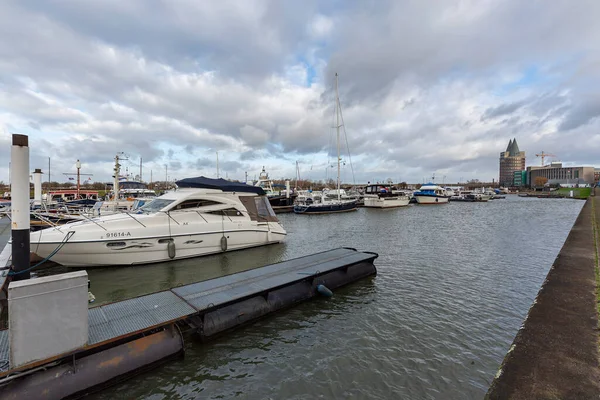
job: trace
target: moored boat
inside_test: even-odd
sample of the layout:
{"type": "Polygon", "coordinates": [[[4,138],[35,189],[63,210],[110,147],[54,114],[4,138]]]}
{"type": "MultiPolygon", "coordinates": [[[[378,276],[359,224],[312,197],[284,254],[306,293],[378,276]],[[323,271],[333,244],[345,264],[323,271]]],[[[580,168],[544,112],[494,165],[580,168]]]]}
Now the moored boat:
{"type": "Polygon", "coordinates": [[[94,266],[142,264],[186,258],[282,242],[286,235],[261,188],[224,180],[201,177],[181,180],[177,182],[178,189],[167,193],[150,201],[134,213],[121,213],[99,217],[31,233],[31,250],[41,257],[47,257],[56,251],[51,258],[55,262],[68,266],[94,266]]]}
{"type": "Polygon", "coordinates": [[[335,213],[353,211],[357,210],[358,204],[358,199],[354,198],[345,199],[341,197],[347,193],[340,187],[341,183],[340,178],[340,126],[341,128],[340,118],[341,114],[338,87],[338,76],[336,72],[336,101],[335,105],[336,117],[337,168],[337,183],[335,192],[329,191],[323,191],[318,201],[315,196],[307,197],[304,203],[297,202],[294,206],[294,213],[301,214],[314,214],[335,213]]]}
{"type": "Polygon", "coordinates": [[[364,202],[364,207],[381,208],[387,208],[400,207],[409,205],[410,198],[402,192],[397,191],[394,187],[392,187],[380,184],[370,184],[365,187],[365,191],[363,196],[364,202]]]}
{"type": "Polygon", "coordinates": [[[423,204],[427,205],[432,204],[445,204],[449,202],[449,197],[443,187],[436,185],[432,183],[428,183],[420,187],[418,191],[413,194],[418,204],[423,204]]]}

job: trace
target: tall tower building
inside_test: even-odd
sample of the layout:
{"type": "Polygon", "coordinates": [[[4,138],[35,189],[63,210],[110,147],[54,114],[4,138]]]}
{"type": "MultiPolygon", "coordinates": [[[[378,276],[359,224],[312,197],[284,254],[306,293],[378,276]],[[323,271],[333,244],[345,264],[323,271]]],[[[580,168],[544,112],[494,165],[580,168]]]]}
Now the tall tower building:
{"type": "Polygon", "coordinates": [[[509,141],[508,147],[505,152],[501,152],[500,155],[499,170],[500,168],[499,184],[502,186],[513,186],[513,182],[514,172],[525,170],[525,152],[520,151],[516,139],[514,139],[509,141]]]}

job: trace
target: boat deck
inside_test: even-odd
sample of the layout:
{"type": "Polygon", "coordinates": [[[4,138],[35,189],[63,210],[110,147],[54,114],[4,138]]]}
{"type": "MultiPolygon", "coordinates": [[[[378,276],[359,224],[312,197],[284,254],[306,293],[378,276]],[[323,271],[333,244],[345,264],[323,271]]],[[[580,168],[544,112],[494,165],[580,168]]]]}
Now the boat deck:
{"type": "Polygon", "coordinates": [[[5,284],[7,279],[10,265],[12,247],[11,243],[7,243],[4,248],[0,254],[0,291],[3,290],[5,284]]]}
{"type": "MultiPolygon", "coordinates": [[[[89,331],[88,336],[88,348],[99,346],[182,320],[193,315],[201,313],[293,283],[313,278],[341,268],[367,261],[373,261],[378,255],[374,253],[360,252],[350,248],[339,248],[331,250],[209,280],[178,287],[168,290],[96,307],[90,308],[88,314],[89,331]]],[[[0,376],[10,373],[8,330],[1,330],[0,335],[0,376]]]]}

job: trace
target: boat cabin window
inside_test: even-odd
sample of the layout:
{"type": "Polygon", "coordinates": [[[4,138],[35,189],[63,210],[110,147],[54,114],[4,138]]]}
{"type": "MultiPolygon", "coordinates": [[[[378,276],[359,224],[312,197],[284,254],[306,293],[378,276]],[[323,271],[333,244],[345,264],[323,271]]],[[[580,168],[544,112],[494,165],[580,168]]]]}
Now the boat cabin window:
{"type": "Polygon", "coordinates": [[[223,204],[223,203],[215,201],[202,199],[195,199],[191,200],[187,200],[175,206],[175,210],[194,208],[203,207],[213,205],[219,205],[223,204]]]}
{"type": "Polygon", "coordinates": [[[208,214],[223,215],[231,217],[239,216],[243,216],[242,212],[234,208],[227,208],[229,209],[210,211],[206,213],[208,214]]]}
{"type": "Polygon", "coordinates": [[[278,220],[268,200],[267,196],[240,196],[239,198],[242,203],[247,211],[248,215],[252,221],[267,222],[277,222],[278,220]]]}
{"type": "Polygon", "coordinates": [[[175,200],[157,199],[153,199],[155,200],[150,201],[140,208],[143,212],[157,212],[159,211],[170,204],[175,200]]]}
{"type": "Polygon", "coordinates": [[[259,217],[266,218],[271,217],[275,217],[275,213],[272,208],[267,198],[259,196],[254,198],[259,217]]]}
{"type": "Polygon", "coordinates": [[[371,186],[367,186],[365,192],[367,194],[377,194],[390,192],[387,187],[379,185],[369,185],[371,186]]]}

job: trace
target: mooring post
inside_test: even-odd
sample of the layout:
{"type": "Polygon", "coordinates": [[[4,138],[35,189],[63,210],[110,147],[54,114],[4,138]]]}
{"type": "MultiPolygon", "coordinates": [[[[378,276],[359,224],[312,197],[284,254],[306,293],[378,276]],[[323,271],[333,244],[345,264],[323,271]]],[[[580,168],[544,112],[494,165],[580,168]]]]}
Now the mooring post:
{"type": "MultiPolygon", "coordinates": [[[[30,196],[29,173],[29,158],[28,135],[12,134],[11,161],[11,210],[12,232],[12,267],[14,272],[19,272],[27,270],[30,265],[30,196]]],[[[30,272],[22,272],[14,276],[13,280],[16,281],[30,278],[30,272]]]]}
{"type": "Polygon", "coordinates": [[[37,205],[41,205],[42,199],[42,172],[40,168],[34,170],[33,174],[34,188],[34,203],[37,205]]]}

